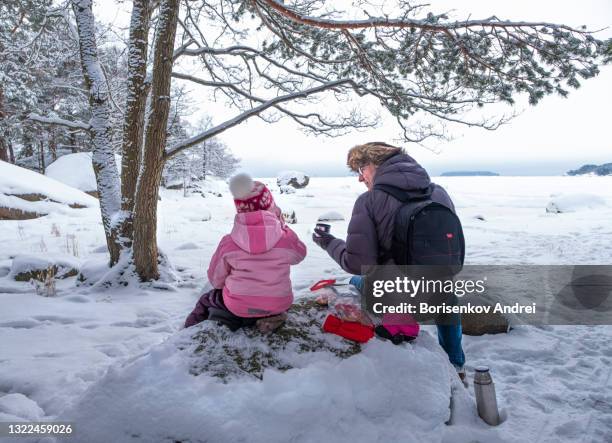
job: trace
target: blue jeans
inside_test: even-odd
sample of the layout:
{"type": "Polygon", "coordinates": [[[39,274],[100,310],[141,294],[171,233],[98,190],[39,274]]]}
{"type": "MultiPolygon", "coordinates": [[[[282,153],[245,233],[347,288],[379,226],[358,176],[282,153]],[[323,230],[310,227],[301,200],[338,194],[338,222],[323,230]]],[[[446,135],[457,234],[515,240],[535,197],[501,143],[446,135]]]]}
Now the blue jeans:
{"type": "MultiPolygon", "coordinates": [[[[462,347],[462,330],[460,316],[457,312],[457,314],[440,315],[435,319],[439,344],[447,354],[451,363],[457,368],[463,368],[465,361],[465,356],[462,347]]],[[[361,292],[364,285],[363,276],[354,276],[350,279],[349,283],[355,286],[361,292]]]]}

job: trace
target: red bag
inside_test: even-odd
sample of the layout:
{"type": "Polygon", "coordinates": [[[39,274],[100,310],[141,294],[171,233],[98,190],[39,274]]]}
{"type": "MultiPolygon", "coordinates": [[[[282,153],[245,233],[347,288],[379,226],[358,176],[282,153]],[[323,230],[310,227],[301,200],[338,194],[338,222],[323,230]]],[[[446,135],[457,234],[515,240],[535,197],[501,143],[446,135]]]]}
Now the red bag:
{"type": "Polygon", "coordinates": [[[347,339],[361,343],[364,343],[370,340],[374,335],[374,330],[373,326],[364,325],[358,322],[352,322],[344,321],[337,317],[331,314],[329,314],[325,320],[323,327],[323,331],[335,334],[347,339]]]}

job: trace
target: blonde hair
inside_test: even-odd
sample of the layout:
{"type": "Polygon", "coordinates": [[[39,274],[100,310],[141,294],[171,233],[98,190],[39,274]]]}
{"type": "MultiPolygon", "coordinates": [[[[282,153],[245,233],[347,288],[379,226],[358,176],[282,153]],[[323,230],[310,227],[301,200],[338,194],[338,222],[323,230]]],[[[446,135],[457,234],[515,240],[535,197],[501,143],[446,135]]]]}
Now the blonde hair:
{"type": "Polygon", "coordinates": [[[376,166],[380,165],[390,157],[399,153],[404,153],[403,148],[396,147],[383,142],[370,142],[365,144],[355,146],[349,150],[347,157],[347,165],[351,171],[357,172],[359,168],[367,165],[368,164],[372,164],[376,166]]]}

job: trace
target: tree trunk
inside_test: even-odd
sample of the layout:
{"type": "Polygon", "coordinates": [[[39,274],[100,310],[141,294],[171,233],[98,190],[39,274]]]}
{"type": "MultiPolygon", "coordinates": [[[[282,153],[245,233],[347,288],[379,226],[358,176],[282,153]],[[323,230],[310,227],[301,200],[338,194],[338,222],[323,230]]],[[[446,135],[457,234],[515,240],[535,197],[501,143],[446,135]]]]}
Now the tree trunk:
{"type": "Polygon", "coordinates": [[[72,0],[72,6],[76,20],[79,39],[79,50],[85,84],[89,94],[89,100],[91,111],[91,132],[93,152],[92,161],[96,179],[99,196],[102,220],[110,256],[110,266],[118,262],[121,250],[116,225],[121,205],[119,178],[111,143],[112,137],[112,127],[110,121],[109,93],[103,72],[98,57],[98,52],[95,34],[95,27],[91,0],[72,0]]]}
{"type": "Polygon", "coordinates": [[[0,161],[10,162],[9,161],[9,153],[7,143],[6,144],[4,138],[0,136],[0,161]]]}
{"type": "Polygon", "coordinates": [[[49,137],[49,150],[51,154],[52,158],[53,161],[57,160],[57,145],[56,136],[56,132],[53,128],[50,130],[49,137]]]}
{"type": "Polygon", "coordinates": [[[127,91],[125,119],[123,127],[121,177],[121,208],[125,216],[121,228],[121,237],[125,247],[131,247],[133,240],[133,215],[137,180],[140,167],[143,139],[146,102],[148,91],[146,80],[146,74],[150,17],[149,0],[133,0],[129,37],[127,91]]]}
{"type": "Polygon", "coordinates": [[[150,113],[148,119],[145,132],[145,142],[142,165],[137,184],[134,218],[134,242],[133,247],[135,268],[142,281],[147,281],[159,278],[158,261],[158,252],[156,235],[157,223],[157,208],[159,189],[165,158],[165,148],[167,137],[167,124],[170,106],[170,97],[171,75],[173,60],[173,50],[178,18],[179,0],[163,0],[160,6],[158,29],[154,52],[150,113]]]}
{"type": "Polygon", "coordinates": [[[9,159],[10,163],[15,164],[15,156],[13,147],[12,142],[9,138],[6,142],[8,146],[9,155],[9,159]]]}
{"type": "Polygon", "coordinates": [[[73,153],[77,153],[78,151],[76,137],[75,133],[72,131],[70,132],[69,133],[69,138],[71,146],[71,152],[73,153]]]}
{"type": "Polygon", "coordinates": [[[41,174],[45,174],[46,165],[45,164],[44,149],[44,145],[42,139],[39,144],[39,171],[41,174]]]}

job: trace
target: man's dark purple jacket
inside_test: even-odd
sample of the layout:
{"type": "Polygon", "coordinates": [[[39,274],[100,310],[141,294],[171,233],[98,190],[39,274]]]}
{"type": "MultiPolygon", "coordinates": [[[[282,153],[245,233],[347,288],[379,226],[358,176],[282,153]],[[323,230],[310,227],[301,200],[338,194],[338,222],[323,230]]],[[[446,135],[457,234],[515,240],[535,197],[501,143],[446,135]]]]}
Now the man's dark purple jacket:
{"type": "MultiPolygon", "coordinates": [[[[348,232],[346,241],[337,238],[331,241],[327,248],[327,252],[346,272],[357,275],[364,275],[367,271],[367,267],[378,264],[379,253],[390,250],[392,241],[395,213],[402,203],[382,190],[374,189],[363,194],[356,200],[348,228],[348,232]]],[[[443,188],[431,182],[428,173],[413,158],[406,154],[396,154],[388,159],[377,168],[373,185],[379,184],[390,185],[405,190],[418,190],[433,186],[432,201],[445,205],[454,211],[454,206],[449,196],[443,188]]]]}

